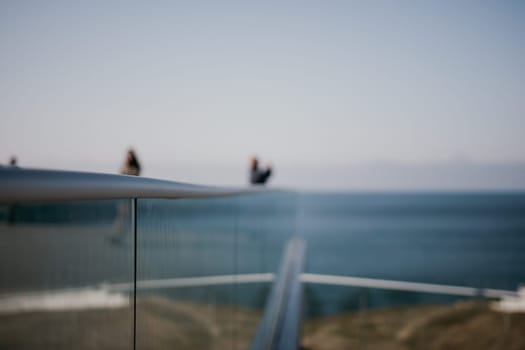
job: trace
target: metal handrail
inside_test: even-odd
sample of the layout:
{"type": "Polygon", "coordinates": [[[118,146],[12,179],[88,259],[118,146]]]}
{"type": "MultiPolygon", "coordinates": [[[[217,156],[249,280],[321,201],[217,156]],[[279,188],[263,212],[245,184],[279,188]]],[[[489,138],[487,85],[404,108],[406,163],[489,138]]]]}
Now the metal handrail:
{"type": "Polygon", "coordinates": [[[347,276],[304,273],[300,275],[302,283],[324,284],[334,286],[361,287],[367,288],[393,290],[439,294],[473,297],[495,298],[512,297],[518,297],[519,293],[516,291],[486,288],[481,288],[465,286],[450,285],[425,283],[404,281],[367,278],[347,276]]]}
{"type": "Polygon", "coordinates": [[[293,237],[288,243],[285,250],[278,274],[273,284],[271,292],[265,308],[264,315],[260,323],[250,350],[284,350],[297,349],[299,345],[299,339],[301,316],[301,307],[302,289],[300,278],[303,266],[306,247],[304,240],[298,237],[293,237]]]}
{"type": "Polygon", "coordinates": [[[0,167],[0,203],[6,204],[11,203],[49,201],[117,199],[130,198],[192,198],[215,197],[264,192],[263,188],[237,188],[202,186],[164,180],[133,176],[98,173],[66,171],[0,167]]]}

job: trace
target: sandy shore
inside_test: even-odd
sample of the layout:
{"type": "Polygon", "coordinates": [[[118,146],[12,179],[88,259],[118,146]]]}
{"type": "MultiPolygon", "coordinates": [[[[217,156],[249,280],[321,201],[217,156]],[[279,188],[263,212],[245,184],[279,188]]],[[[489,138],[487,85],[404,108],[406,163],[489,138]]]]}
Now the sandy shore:
{"type": "MultiPolygon", "coordinates": [[[[388,308],[323,317],[304,321],[302,343],[304,349],[312,350],[331,349],[380,349],[384,350],[413,349],[525,349],[525,314],[505,314],[492,311],[487,302],[468,301],[452,305],[431,305],[388,308]]],[[[185,301],[174,301],[158,297],[146,297],[139,299],[137,306],[137,348],[144,349],[248,349],[261,316],[259,311],[234,306],[196,303],[185,301]]],[[[130,349],[133,320],[131,308],[97,309],[78,311],[36,312],[0,315],[0,349],[130,349]]]]}
{"type": "Polygon", "coordinates": [[[525,349],[525,314],[504,314],[490,310],[489,302],[469,301],[448,305],[433,305],[387,308],[346,314],[309,320],[304,323],[303,336],[303,347],[310,350],[353,349],[384,350],[399,350],[422,349],[433,350],[444,349],[478,349],[501,349],[512,350],[525,349]]]}
{"type": "MultiPolygon", "coordinates": [[[[173,301],[158,297],[140,298],[137,304],[137,349],[248,349],[254,334],[262,312],[239,308],[234,306],[173,301]]],[[[133,314],[131,309],[129,307],[114,309],[97,309],[77,311],[39,312],[20,313],[9,315],[0,315],[0,349],[130,349],[132,344],[133,314]]]]}

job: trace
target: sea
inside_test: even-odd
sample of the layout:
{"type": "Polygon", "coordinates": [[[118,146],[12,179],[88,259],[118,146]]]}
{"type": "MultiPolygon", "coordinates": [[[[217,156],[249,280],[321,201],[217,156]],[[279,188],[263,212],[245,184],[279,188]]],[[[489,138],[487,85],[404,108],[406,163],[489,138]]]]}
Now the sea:
{"type": "MultiPolygon", "coordinates": [[[[498,289],[516,291],[525,281],[525,193],[316,193],[285,191],[269,191],[258,194],[208,199],[181,199],[175,200],[139,199],[136,206],[137,238],[133,238],[132,203],[123,200],[13,205],[0,208],[0,294],[58,290],[133,283],[135,271],[137,281],[158,281],[178,278],[278,272],[285,243],[293,236],[303,237],[307,245],[304,272],[320,274],[498,289]]],[[[453,302],[463,297],[416,292],[385,290],[357,287],[319,285],[308,283],[304,285],[303,302],[306,316],[322,316],[357,310],[390,306],[453,302]]],[[[246,307],[262,309],[271,286],[269,282],[260,283],[138,291],[139,295],[157,294],[173,298],[240,304],[246,307]]]]}
{"type": "MultiPolygon", "coordinates": [[[[525,194],[485,193],[348,193],[336,194],[318,193],[300,195],[300,215],[301,231],[308,243],[306,271],[313,273],[475,287],[515,290],[525,281],[525,194]]],[[[459,297],[421,293],[353,288],[306,285],[306,293],[308,312],[315,315],[331,314],[363,308],[454,301],[459,297]]]]}

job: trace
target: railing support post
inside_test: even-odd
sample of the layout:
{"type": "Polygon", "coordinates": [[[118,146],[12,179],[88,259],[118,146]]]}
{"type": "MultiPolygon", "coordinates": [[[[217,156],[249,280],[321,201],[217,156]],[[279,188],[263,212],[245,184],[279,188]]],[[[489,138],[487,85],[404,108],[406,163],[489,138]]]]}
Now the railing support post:
{"type": "Polygon", "coordinates": [[[137,198],[131,198],[131,227],[133,243],[133,330],[132,328],[133,345],[132,349],[135,350],[136,348],[137,324],[137,259],[138,261],[137,252],[137,198]]]}

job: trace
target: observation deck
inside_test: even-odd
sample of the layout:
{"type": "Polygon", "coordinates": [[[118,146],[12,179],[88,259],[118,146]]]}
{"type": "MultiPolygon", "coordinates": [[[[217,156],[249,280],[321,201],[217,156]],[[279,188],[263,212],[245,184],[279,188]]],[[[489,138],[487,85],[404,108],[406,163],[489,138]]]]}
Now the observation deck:
{"type": "Polygon", "coordinates": [[[448,295],[478,298],[517,298],[519,293],[509,290],[311,273],[307,268],[308,246],[298,223],[297,193],[285,190],[207,187],[133,176],[11,168],[0,169],[0,348],[74,349],[298,349],[301,345],[301,325],[304,319],[304,285],[326,285],[347,288],[375,289],[448,295]]]}

